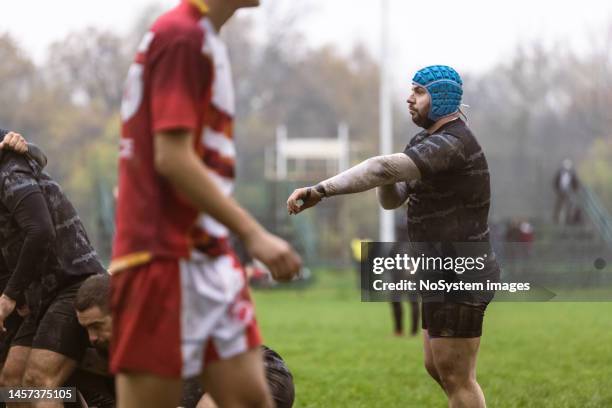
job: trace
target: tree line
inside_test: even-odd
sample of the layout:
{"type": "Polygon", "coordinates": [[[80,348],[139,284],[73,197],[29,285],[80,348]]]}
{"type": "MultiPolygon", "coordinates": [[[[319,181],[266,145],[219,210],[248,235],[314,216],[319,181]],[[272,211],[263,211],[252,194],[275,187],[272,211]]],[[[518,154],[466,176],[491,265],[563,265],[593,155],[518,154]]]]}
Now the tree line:
{"type": "MultiPolygon", "coordinates": [[[[536,43],[518,45],[512,57],[477,75],[464,72],[465,100],[471,107],[465,112],[487,155],[491,169],[493,194],[492,217],[499,220],[514,216],[550,219],[553,205],[552,176],[563,158],[570,157],[576,162],[581,179],[595,190],[608,208],[612,208],[612,139],[609,109],[612,104],[612,24],[587,51],[578,53],[560,43],[549,47],[536,43]]],[[[364,46],[357,45],[347,54],[331,46],[308,48],[301,32],[292,28],[291,15],[270,25],[265,41],[255,34],[253,20],[239,16],[223,33],[231,55],[236,88],[237,116],[235,127],[238,153],[237,199],[268,224],[280,216],[279,232],[291,235],[290,222],[274,209],[282,207],[291,185],[273,186],[263,178],[265,149],[274,143],[276,125],[285,124],[293,137],[334,137],[339,121],[349,124],[352,164],[378,153],[378,95],[379,67],[375,56],[364,46]]],[[[107,256],[110,246],[108,225],[112,212],[112,191],[115,184],[122,85],[136,47],[156,9],[150,9],[128,34],[121,35],[91,27],[71,34],[49,46],[48,58],[37,64],[9,33],[0,34],[0,127],[18,130],[43,148],[49,156],[48,171],[58,180],[76,205],[100,252],[107,256]]],[[[347,252],[349,239],[358,235],[376,237],[377,225],[377,205],[373,193],[330,202],[318,215],[333,223],[318,223],[314,230],[319,239],[323,258],[336,259],[339,252],[347,252]],[[360,225],[349,222],[359,218],[360,225]]],[[[410,122],[405,105],[393,106],[395,147],[399,152],[417,130],[410,122]]]]}

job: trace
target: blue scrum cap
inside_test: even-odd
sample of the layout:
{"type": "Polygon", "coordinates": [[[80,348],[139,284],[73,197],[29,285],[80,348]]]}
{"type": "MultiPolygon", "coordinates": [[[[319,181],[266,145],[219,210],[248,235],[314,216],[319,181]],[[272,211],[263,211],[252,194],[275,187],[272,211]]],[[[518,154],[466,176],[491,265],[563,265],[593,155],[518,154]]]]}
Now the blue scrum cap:
{"type": "Polygon", "coordinates": [[[430,95],[431,99],[431,106],[428,116],[431,120],[436,121],[443,117],[458,111],[460,106],[463,93],[462,86],[463,82],[459,74],[452,67],[441,65],[436,65],[423,68],[416,73],[413,78],[413,84],[424,87],[430,95]]]}

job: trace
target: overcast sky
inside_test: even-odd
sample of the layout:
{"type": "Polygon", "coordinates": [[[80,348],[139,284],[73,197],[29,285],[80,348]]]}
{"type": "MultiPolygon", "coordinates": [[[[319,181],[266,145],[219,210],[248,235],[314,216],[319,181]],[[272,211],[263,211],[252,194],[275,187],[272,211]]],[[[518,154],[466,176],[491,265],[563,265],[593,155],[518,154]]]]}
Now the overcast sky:
{"type": "MultiPolygon", "coordinates": [[[[612,1],[594,0],[567,1],[549,0],[512,0],[508,1],[488,0],[440,0],[432,1],[388,0],[390,5],[390,45],[393,78],[396,84],[408,85],[413,72],[421,66],[442,63],[454,66],[461,72],[480,72],[509,56],[518,43],[540,40],[550,44],[555,41],[569,42],[577,50],[586,50],[612,19],[612,1]]],[[[47,45],[61,38],[71,31],[93,25],[124,33],[132,27],[138,16],[147,5],[158,3],[166,8],[174,5],[179,0],[33,0],[0,0],[0,32],[10,32],[25,50],[39,62],[44,58],[47,45]]],[[[334,43],[342,50],[348,50],[357,42],[363,42],[378,56],[380,40],[380,0],[261,0],[267,4],[265,8],[240,12],[253,14],[261,24],[265,24],[267,10],[277,8],[284,9],[297,5],[308,10],[299,25],[310,45],[317,46],[327,43],[334,43]]]]}

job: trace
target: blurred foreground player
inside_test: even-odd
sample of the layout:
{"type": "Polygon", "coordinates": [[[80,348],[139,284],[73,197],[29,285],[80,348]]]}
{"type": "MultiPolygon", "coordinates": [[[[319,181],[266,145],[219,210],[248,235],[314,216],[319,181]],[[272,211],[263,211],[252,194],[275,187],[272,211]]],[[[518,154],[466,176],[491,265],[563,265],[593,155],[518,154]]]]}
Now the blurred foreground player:
{"type": "MultiPolygon", "coordinates": [[[[109,301],[110,295],[110,277],[106,275],[97,275],[86,280],[80,288],[75,299],[75,307],[79,322],[87,330],[90,342],[95,347],[99,354],[105,358],[108,356],[108,350],[113,332],[109,301]]],[[[291,408],[294,400],[294,388],[292,375],[282,359],[277,353],[262,345],[266,377],[277,408],[291,408]]],[[[217,406],[208,395],[203,395],[202,389],[197,378],[188,380],[183,387],[181,406],[187,408],[212,408],[217,406]]]]}
{"type": "MultiPolygon", "coordinates": [[[[424,130],[412,138],[403,153],[374,157],[313,187],[302,188],[294,191],[287,201],[288,211],[293,215],[315,205],[324,197],[361,192],[377,187],[378,201],[384,209],[395,209],[407,201],[407,231],[411,243],[442,244],[469,243],[490,252],[486,266],[478,279],[499,280],[499,268],[489,244],[488,216],[490,200],[490,184],[488,166],[484,153],[467,125],[460,117],[460,105],[462,94],[462,80],[455,70],[446,66],[430,66],[419,71],[414,75],[412,91],[408,103],[413,122],[424,130]]],[[[469,292],[458,294],[433,293],[434,301],[424,294],[422,308],[425,368],[447,393],[450,408],[464,407],[480,408],[485,406],[484,394],[476,380],[476,364],[485,310],[493,294],[469,292]]]]}
{"type": "MultiPolygon", "coordinates": [[[[0,231],[1,250],[10,276],[0,297],[0,326],[2,327],[16,309],[24,318],[13,338],[2,372],[2,383],[6,386],[15,387],[20,386],[42,388],[60,387],[75,369],[87,346],[86,332],[78,323],[72,305],[77,289],[88,276],[105,272],[73,206],[63,193],[60,186],[42,170],[47,160],[38,159],[31,154],[3,149],[0,153],[0,231]]],[[[50,402],[35,402],[33,406],[55,407],[63,404],[50,402]]]]}
{"type": "Polygon", "coordinates": [[[276,280],[289,280],[298,273],[301,261],[289,244],[269,233],[229,196],[233,188],[236,156],[232,135],[234,108],[234,97],[228,53],[217,32],[238,8],[258,6],[259,0],[182,0],[177,7],[158,18],[144,38],[128,74],[121,110],[122,122],[116,235],[113,247],[111,301],[115,332],[111,344],[111,371],[117,374],[118,407],[168,407],[178,404],[181,390],[181,379],[201,375],[205,388],[221,407],[268,407],[272,404],[264,374],[260,345],[261,341],[243,270],[229,246],[229,231],[233,232],[243,240],[252,256],[267,265],[276,280]]]}

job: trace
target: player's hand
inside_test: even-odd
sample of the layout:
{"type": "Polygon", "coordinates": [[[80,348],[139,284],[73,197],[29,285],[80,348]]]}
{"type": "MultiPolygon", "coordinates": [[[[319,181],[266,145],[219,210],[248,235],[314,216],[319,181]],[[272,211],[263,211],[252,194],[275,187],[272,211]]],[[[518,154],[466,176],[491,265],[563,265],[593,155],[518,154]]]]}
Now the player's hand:
{"type": "Polygon", "coordinates": [[[312,207],[319,203],[324,196],[315,189],[316,188],[310,187],[303,187],[295,190],[290,196],[287,201],[287,207],[289,214],[297,214],[308,208],[312,207]],[[302,201],[301,206],[299,201],[302,201]]]}
{"type": "Polygon", "coordinates": [[[3,294],[0,297],[0,332],[6,332],[6,328],[4,326],[4,322],[13,311],[16,305],[16,301],[3,294]]]}
{"type": "Polygon", "coordinates": [[[10,132],[5,135],[4,139],[0,143],[0,149],[4,149],[13,150],[21,154],[27,153],[28,149],[27,143],[25,139],[21,134],[14,132],[10,132]]]}
{"type": "Polygon", "coordinates": [[[272,234],[263,229],[261,229],[249,235],[244,241],[248,251],[253,258],[257,259],[266,265],[269,269],[274,279],[278,281],[288,281],[297,276],[301,268],[301,259],[299,256],[287,242],[272,234]]]}

